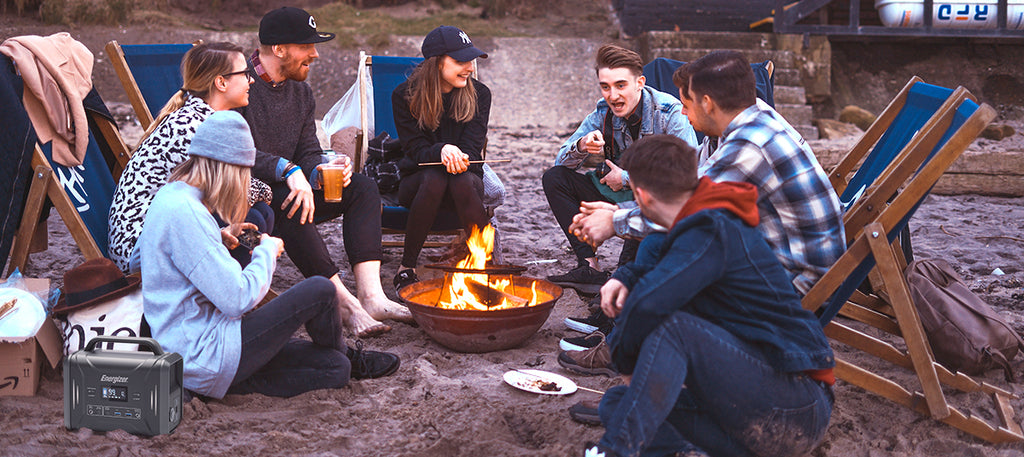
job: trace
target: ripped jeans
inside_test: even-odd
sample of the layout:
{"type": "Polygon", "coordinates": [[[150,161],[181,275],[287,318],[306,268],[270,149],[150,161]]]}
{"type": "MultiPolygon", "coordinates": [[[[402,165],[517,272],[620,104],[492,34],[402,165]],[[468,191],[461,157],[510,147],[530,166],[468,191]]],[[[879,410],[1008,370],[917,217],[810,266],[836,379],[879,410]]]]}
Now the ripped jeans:
{"type": "Polygon", "coordinates": [[[610,388],[601,400],[599,413],[606,430],[600,443],[622,456],[655,456],[672,455],[676,452],[698,451],[715,456],[781,456],[804,455],[814,449],[824,437],[829,421],[833,404],[831,388],[800,373],[780,373],[771,368],[757,349],[720,327],[689,313],[676,313],[647,337],[643,344],[630,384],[610,388]]]}

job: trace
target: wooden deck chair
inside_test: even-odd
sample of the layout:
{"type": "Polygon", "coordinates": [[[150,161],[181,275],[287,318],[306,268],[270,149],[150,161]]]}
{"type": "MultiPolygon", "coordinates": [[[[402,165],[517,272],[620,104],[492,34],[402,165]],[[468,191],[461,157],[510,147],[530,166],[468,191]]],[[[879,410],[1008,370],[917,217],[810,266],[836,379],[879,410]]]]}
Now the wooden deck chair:
{"type": "Polygon", "coordinates": [[[114,39],[106,45],[105,50],[128,96],[130,102],[142,128],[147,130],[164,105],[183,85],[183,78],[180,67],[183,56],[195,44],[161,44],[121,45],[114,39]]]}
{"type": "MultiPolygon", "coordinates": [[[[412,71],[424,59],[415,57],[370,56],[360,51],[358,78],[360,90],[360,104],[361,124],[355,159],[356,170],[361,171],[366,161],[369,139],[386,131],[392,138],[398,138],[394,121],[391,97],[394,89],[408,78],[412,71]],[[368,111],[372,101],[374,118],[374,132],[369,131],[368,111]],[[367,92],[372,82],[372,100],[367,92]]],[[[398,235],[404,234],[409,212],[408,208],[385,202],[382,213],[382,234],[398,235]]],[[[460,219],[454,211],[441,209],[430,231],[431,235],[459,235],[463,232],[460,219]]],[[[403,245],[402,241],[384,240],[383,246],[399,247],[403,245]]],[[[428,241],[423,247],[436,247],[448,245],[443,242],[428,241]]],[[[489,213],[493,213],[493,208],[489,208],[489,213]]]]}
{"type": "MultiPolygon", "coordinates": [[[[679,90],[673,81],[672,76],[675,71],[687,62],[659,57],[644,65],[643,72],[646,79],[645,85],[678,98],[679,90]]],[[[757,97],[764,101],[774,109],[774,63],[770,60],[750,64],[755,76],[755,87],[757,97]]],[[[695,131],[698,142],[703,142],[704,134],[695,131]]]]}
{"type": "Polygon", "coordinates": [[[107,256],[107,219],[117,180],[130,158],[130,152],[98,93],[93,88],[86,100],[86,110],[90,126],[89,144],[82,165],[70,168],[53,162],[49,143],[35,146],[31,161],[33,172],[18,230],[12,245],[8,271],[24,268],[38,225],[47,223],[40,218],[47,199],[53,204],[86,260],[107,256]]]}
{"type": "Polygon", "coordinates": [[[950,371],[935,361],[908,289],[899,257],[892,243],[938,179],[997,114],[989,105],[977,105],[966,90],[958,88],[933,118],[913,138],[910,144],[886,168],[850,209],[857,217],[859,227],[847,230],[856,233],[847,250],[804,297],[802,306],[819,314],[827,335],[832,339],[876,357],[881,361],[911,370],[918,384],[907,388],[895,380],[838,358],[836,362],[836,376],[845,381],[985,440],[995,443],[1024,440],[1009,400],[1015,397],[1011,392],[950,371]],[[983,418],[965,413],[947,403],[943,386],[963,392],[980,392],[993,398],[994,410],[990,416],[997,423],[993,426],[983,418]],[[876,266],[888,292],[887,299],[857,292],[857,287],[876,266]],[[906,349],[832,318],[840,311],[861,323],[903,340],[906,349]],[[893,186],[902,187],[902,191],[890,201],[893,186]]]}

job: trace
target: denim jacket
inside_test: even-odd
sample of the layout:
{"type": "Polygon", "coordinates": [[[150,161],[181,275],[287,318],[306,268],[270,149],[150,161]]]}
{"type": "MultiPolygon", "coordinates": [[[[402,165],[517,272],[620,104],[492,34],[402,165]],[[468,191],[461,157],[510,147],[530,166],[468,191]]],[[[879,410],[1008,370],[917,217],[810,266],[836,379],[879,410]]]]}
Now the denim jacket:
{"type": "Polygon", "coordinates": [[[642,345],[648,335],[675,313],[684,312],[698,316],[763,350],[767,362],[779,372],[796,372],[834,367],[834,358],[822,328],[813,314],[801,307],[800,300],[785,271],[756,227],[747,226],[735,215],[724,209],[705,209],[697,212],[675,224],[669,232],[649,234],[641,244],[635,261],[618,269],[613,276],[630,289],[625,304],[608,339],[614,365],[622,373],[632,373],[642,345]]]}
{"type": "MultiPolygon", "coordinates": [[[[697,147],[696,135],[686,116],[682,114],[681,102],[673,96],[647,86],[643,86],[641,99],[642,121],[638,138],[653,134],[669,134],[677,136],[692,146],[697,147]]],[[[577,129],[561,147],[554,164],[576,169],[580,168],[586,162],[590,155],[587,151],[578,149],[578,140],[590,132],[596,130],[603,132],[603,123],[609,108],[605,99],[598,100],[596,109],[588,115],[577,129]]],[[[625,119],[613,115],[613,135],[620,154],[634,142],[628,132],[625,119]]],[[[628,174],[623,170],[623,180],[628,186],[628,174]]]]}

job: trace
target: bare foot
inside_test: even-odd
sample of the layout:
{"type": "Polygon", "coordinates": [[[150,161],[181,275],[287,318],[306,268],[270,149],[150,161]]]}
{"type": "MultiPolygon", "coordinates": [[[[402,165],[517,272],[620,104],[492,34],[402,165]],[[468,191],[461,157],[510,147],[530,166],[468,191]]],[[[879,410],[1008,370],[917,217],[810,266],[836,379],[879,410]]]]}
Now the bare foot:
{"type": "Polygon", "coordinates": [[[341,304],[343,317],[343,323],[350,332],[360,338],[366,338],[380,335],[391,330],[391,327],[373,318],[353,297],[353,301],[346,301],[341,304]]]}
{"type": "Polygon", "coordinates": [[[363,308],[373,319],[382,320],[389,319],[407,323],[413,323],[414,319],[406,306],[390,300],[387,296],[383,294],[368,297],[364,297],[360,299],[363,308]]]}

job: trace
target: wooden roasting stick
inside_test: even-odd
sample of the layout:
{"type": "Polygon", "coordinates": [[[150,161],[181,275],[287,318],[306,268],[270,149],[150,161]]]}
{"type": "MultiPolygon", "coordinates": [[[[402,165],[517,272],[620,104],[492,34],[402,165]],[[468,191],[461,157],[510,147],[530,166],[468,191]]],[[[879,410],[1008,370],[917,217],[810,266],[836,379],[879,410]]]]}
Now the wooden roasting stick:
{"type": "MultiPolygon", "coordinates": [[[[492,159],[490,160],[472,160],[467,163],[471,164],[494,163],[509,163],[512,159],[492,159]]],[[[443,162],[430,162],[426,163],[420,163],[419,166],[429,166],[444,165],[443,162]]]]}
{"type": "Polygon", "coordinates": [[[17,297],[0,306],[0,319],[4,318],[11,313],[14,309],[17,302],[17,297]]]}

